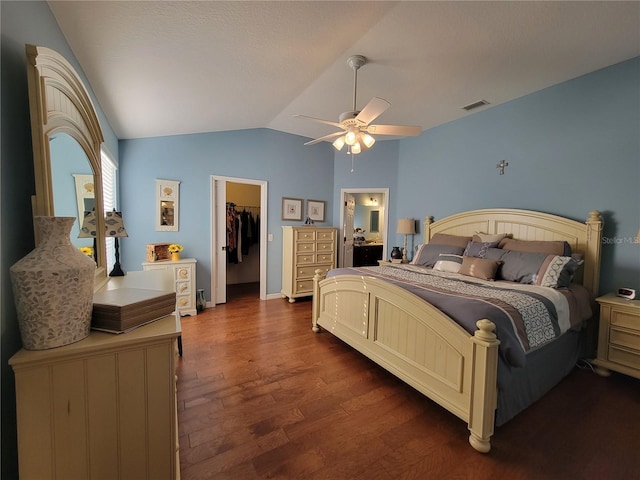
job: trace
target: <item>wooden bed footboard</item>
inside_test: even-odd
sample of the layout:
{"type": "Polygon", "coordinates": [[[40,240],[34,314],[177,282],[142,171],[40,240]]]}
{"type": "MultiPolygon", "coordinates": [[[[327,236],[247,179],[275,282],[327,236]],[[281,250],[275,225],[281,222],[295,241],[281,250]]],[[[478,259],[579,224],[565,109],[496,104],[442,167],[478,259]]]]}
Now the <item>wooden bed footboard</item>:
{"type": "Polygon", "coordinates": [[[489,320],[477,321],[478,331],[471,335],[436,308],[401,288],[372,277],[357,275],[343,275],[325,279],[323,271],[317,270],[314,279],[314,290],[312,312],[312,328],[315,333],[325,329],[437,403],[467,422],[470,432],[469,441],[476,450],[485,453],[490,450],[490,438],[494,431],[495,412],[497,399],[497,381],[498,341],[495,334],[495,325],[489,320]]]}

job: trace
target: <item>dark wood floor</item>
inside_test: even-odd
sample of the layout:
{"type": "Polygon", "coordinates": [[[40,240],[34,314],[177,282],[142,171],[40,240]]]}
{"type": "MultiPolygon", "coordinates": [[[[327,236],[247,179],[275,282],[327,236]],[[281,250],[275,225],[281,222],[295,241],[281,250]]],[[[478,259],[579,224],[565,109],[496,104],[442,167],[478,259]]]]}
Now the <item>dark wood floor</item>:
{"type": "Polygon", "coordinates": [[[565,380],[534,405],[502,427],[496,429],[490,454],[479,454],[469,445],[466,424],[327,333],[315,334],[310,329],[311,301],[304,300],[291,304],[285,300],[260,301],[256,290],[228,294],[228,303],[182,319],[184,356],[180,359],[178,369],[178,395],[181,472],[183,480],[208,479],[437,479],[640,479],[640,381],[616,373],[605,379],[587,370],[575,369],[565,380]]]}

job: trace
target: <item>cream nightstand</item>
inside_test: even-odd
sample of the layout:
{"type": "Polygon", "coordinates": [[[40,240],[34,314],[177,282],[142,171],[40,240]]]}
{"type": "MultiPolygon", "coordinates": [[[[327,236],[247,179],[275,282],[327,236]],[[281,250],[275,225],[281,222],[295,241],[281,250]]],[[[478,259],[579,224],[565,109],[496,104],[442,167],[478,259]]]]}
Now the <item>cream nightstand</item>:
{"type": "Polygon", "coordinates": [[[600,316],[597,358],[592,362],[597,366],[596,370],[600,375],[608,376],[612,370],[632,376],[640,379],[640,300],[627,300],[611,293],[596,299],[600,306],[600,316]]]}

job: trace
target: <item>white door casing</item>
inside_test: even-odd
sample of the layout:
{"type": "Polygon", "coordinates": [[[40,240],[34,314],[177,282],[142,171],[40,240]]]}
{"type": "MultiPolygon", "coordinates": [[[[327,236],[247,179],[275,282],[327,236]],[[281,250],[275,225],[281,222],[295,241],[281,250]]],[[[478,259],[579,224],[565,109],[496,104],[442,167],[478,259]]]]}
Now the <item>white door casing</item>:
{"type": "Polygon", "coordinates": [[[349,193],[345,193],[345,197],[343,205],[344,209],[344,223],[342,223],[342,234],[343,246],[340,264],[341,267],[353,267],[353,247],[354,243],[353,238],[355,207],[355,197],[349,193]]]}
{"type": "Polygon", "coordinates": [[[211,302],[213,306],[222,303],[226,303],[226,266],[227,262],[226,241],[226,182],[256,185],[260,186],[260,240],[259,244],[260,250],[260,300],[266,300],[267,296],[267,205],[268,194],[267,187],[267,181],[242,178],[211,175],[211,182],[211,282],[211,302]]]}

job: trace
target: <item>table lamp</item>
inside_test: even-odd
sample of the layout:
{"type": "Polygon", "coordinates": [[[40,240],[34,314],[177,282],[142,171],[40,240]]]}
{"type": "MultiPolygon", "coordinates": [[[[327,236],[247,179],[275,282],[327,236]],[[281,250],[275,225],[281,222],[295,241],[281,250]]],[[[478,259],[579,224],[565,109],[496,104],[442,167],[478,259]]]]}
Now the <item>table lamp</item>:
{"type": "Polygon", "coordinates": [[[397,230],[397,234],[404,234],[403,256],[402,261],[403,263],[407,263],[407,235],[413,235],[416,233],[415,228],[415,220],[408,218],[398,219],[397,230]]]}

